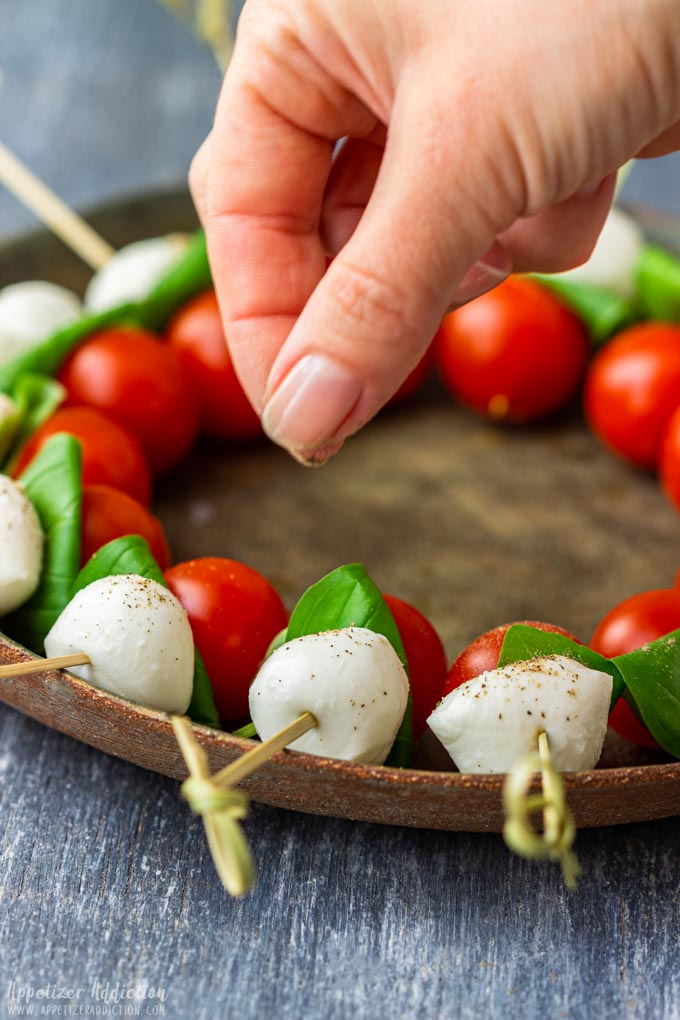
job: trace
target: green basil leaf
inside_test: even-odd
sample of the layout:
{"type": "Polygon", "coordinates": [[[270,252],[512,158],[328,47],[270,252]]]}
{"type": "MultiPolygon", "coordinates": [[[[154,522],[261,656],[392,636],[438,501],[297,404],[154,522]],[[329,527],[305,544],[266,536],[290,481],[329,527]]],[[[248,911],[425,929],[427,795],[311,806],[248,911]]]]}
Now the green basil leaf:
{"type": "MultiPolygon", "coordinates": [[[[303,636],[352,626],[366,628],[384,636],[390,641],[408,675],[408,664],[399,632],[391,612],[380,591],[361,564],[349,564],[336,569],[308,589],[301,598],[292,613],[286,634],[287,641],[303,636]]],[[[406,712],[386,764],[405,768],[410,762],[412,741],[411,718],[411,699],[410,695],[406,712]]]]}
{"type": "Polygon", "coordinates": [[[676,630],[627,654],[616,657],[613,661],[621,672],[627,688],[643,721],[656,741],[670,754],[680,759],[680,630],[676,630]]]}
{"type": "Polygon", "coordinates": [[[263,660],[265,661],[288,640],[287,633],[288,633],[287,628],[284,628],[275,635],[268,647],[263,660]]]}
{"type": "Polygon", "coordinates": [[[167,587],[163,574],[151,552],[148,543],[141,536],[131,535],[115,539],[97,550],[79,572],[72,586],[71,598],[90,584],[106,577],[127,574],[135,574],[152,580],[167,587]]]}
{"type": "Polygon", "coordinates": [[[680,259],[665,249],[649,245],[643,249],[636,268],[636,280],[638,296],[644,312],[648,318],[680,323],[680,259]]]}
{"type": "Polygon", "coordinates": [[[47,420],[63,402],[66,396],[66,389],[52,377],[32,372],[24,372],[14,380],[10,395],[17,405],[19,412],[19,423],[13,439],[7,470],[11,472],[12,466],[21,447],[37,428],[47,420]]]}
{"type": "Polygon", "coordinates": [[[586,327],[593,344],[600,345],[616,333],[639,320],[640,312],[634,302],[603,287],[582,281],[577,281],[557,275],[534,274],[533,278],[553,293],[572,311],[578,316],[586,327]]]}
{"type": "Polygon", "coordinates": [[[15,443],[21,423],[22,414],[18,404],[7,395],[0,394],[1,401],[0,414],[0,464],[4,462],[9,455],[15,443]]]}
{"type": "Polygon", "coordinates": [[[139,304],[138,321],[140,325],[152,330],[161,330],[175,311],[195,295],[212,287],[212,279],[208,260],[205,235],[199,230],[194,236],[180,259],[156,285],[145,300],[139,304]]]}
{"type": "Polygon", "coordinates": [[[188,716],[195,722],[217,729],[221,728],[219,715],[217,710],[211,681],[204,663],[197,648],[195,646],[195,654],[194,677],[191,701],[187,710],[188,716]]]}
{"type": "Polygon", "coordinates": [[[251,722],[232,732],[234,736],[246,739],[256,739],[258,735],[256,730],[254,724],[251,722]]]}
{"type": "Polygon", "coordinates": [[[526,625],[516,624],[509,629],[505,636],[498,663],[499,667],[547,655],[561,655],[579,662],[587,667],[607,673],[612,676],[613,682],[611,704],[612,708],[623,692],[624,686],[624,677],[615,663],[586,646],[581,645],[562,635],[537,629],[526,625]]]}
{"type": "Polygon", "coordinates": [[[27,372],[36,372],[51,376],[55,375],[69,354],[95,331],[115,324],[134,323],[137,306],[133,304],[127,304],[104,312],[86,316],[49,337],[44,342],[16,357],[0,367],[0,392],[10,393],[20,376],[27,372]]]}
{"type": "Polygon", "coordinates": [[[26,494],[36,509],[45,537],[41,578],[37,590],[29,600],[6,620],[7,632],[36,653],[44,654],[44,638],[70,599],[72,585],[79,568],[81,541],[81,516],[82,494],[80,445],[74,437],[60,433],[49,439],[21,477],[26,494]]]}
{"type": "MultiPolygon", "coordinates": [[[[167,588],[163,573],[154,558],[146,541],[141,536],[126,536],[112,541],[97,551],[79,573],[73,585],[71,597],[92,582],[105,577],[126,574],[134,574],[151,579],[167,588]]],[[[193,721],[219,729],[220,722],[216,707],[211,683],[204,664],[198,651],[195,647],[195,664],[192,697],[187,713],[193,721]]]]}

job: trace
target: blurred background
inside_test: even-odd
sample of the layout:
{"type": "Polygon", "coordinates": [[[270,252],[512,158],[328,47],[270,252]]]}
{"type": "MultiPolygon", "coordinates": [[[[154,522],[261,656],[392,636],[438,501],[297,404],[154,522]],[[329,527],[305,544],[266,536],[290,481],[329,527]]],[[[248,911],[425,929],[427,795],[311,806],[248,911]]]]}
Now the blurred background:
{"type": "MultiPolygon", "coordinates": [[[[70,203],[85,208],[111,198],[174,185],[185,180],[191,157],[209,130],[222,75],[212,52],[159,0],[0,0],[0,138],[70,203]]],[[[629,201],[640,201],[680,211],[680,155],[637,165],[623,195],[629,201]]],[[[35,221],[10,195],[0,189],[0,234],[7,236],[31,227],[35,221]]],[[[225,0],[204,0],[207,16],[219,20],[225,0]]],[[[174,8],[184,10],[199,0],[167,0],[174,8]]],[[[243,0],[232,0],[232,15],[236,18],[243,0]]]]}

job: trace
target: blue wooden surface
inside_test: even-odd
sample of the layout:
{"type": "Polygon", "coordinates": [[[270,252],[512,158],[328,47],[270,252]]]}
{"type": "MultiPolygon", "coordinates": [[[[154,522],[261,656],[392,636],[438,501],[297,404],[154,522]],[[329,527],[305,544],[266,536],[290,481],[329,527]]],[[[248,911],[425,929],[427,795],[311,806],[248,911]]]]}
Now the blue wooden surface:
{"type": "MultiPolygon", "coordinates": [[[[576,895],[566,896],[555,870],[530,865],[508,855],[498,837],[382,828],[255,807],[247,826],[261,877],[255,893],[241,904],[228,900],[215,877],[199,824],[177,798],[177,785],[81,746],[7,709],[0,708],[0,1016],[11,1015],[12,998],[35,991],[33,1016],[43,1007],[73,1007],[115,1006],[115,992],[144,984],[162,990],[162,1015],[171,1018],[258,1017],[532,1017],[675,1018],[680,1017],[680,868],[680,820],[579,834],[578,850],[586,874],[576,895]]],[[[209,124],[219,79],[208,56],[150,0],[0,0],[0,134],[70,201],[79,204],[180,179],[209,124]]],[[[633,197],[680,209],[679,161],[676,157],[638,169],[627,191],[633,197]]],[[[30,216],[0,193],[0,236],[30,226],[30,216]]],[[[151,1015],[160,1002],[147,995],[138,1000],[141,1016],[151,1015]]]]}

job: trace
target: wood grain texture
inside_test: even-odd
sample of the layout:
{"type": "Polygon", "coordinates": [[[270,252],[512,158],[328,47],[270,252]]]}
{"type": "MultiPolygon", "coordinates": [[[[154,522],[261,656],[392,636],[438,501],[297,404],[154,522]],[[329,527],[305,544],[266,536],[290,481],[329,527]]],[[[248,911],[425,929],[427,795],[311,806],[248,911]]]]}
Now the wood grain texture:
{"type": "MultiPolygon", "coordinates": [[[[569,1018],[573,1020],[678,1020],[680,997],[680,820],[580,833],[576,844],[585,873],[577,894],[567,896],[554,869],[532,866],[509,855],[497,837],[381,827],[255,806],[246,827],[261,878],[252,896],[237,905],[225,896],[212,869],[200,823],[179,799],[175,783],[90,749],[0,705],[0,1017],[9,1016],[5,996],[10,982],[86,988],[79,1001],[92,1005],[91,983],[150,981],[167,990],[165,1015],[169,1020],[367,1018],[569,1018]]],[[[5,74],[0,109],[1,135],[70,199],[82,205],[114,193],[177,180],[209,121],[217,84],[209,60],[174,27],[167,29],[152,0],[30,0],[0,0],[0,66],[5,74]]],[[[652,585],[658,583],[658,568],[647,564],[647,539],[626,519],[629,478],[624,470],[601,496],[599,529],[580,554],[588,568],[585,622],[640,569],[652,585]],[[607,534],[606,500],[620,513],[621,560],[592,558],[598,539],[607,534]]],[[[635,181],[636,198],[660,199],[680,210],[675,161],[642,166],[635,181]]],[[[449,579],[434,575],[437,592],[451,580],[466,611],[445,620],[450,648],[467,638],[466,612],[479,613],[472,573],[449,579]]],[[[668,534],[668,580],[680,558],[680,532],[650,483],[648,513],[668,534]]],[[[184,524],[177,551],[202,550],[206,516],[214,512],[199,495],[184,524]]],[[[531,594],[531,571],[520,564],[521,578],[503,593],[503,615],[522,610],[531,594]]],[[[255,495],[262,484],[253,467],[225,458],[224,473],[243,492],[255,495]]],[[[259,548],[257,565],[268,568],[273,531],[253,521],[252,535],[239,540],[239,551],[259,548]]],[[[30,223],[9,199],[0,196],[0,234],[30,223]]],[[[312,578],[331,553],[330,536],[308,568],[312,578]]],[[[557,569],[547,596],[559,608],[564,594],[557,569]]],[[[425,454],[421,485],[426,492],[436,484],[425,454]]],[[[283,471],[283,457],[272,455],[267,467],[275,480],[283,471]]],[[[446,480],[455,494],[456,444],[452,439],[452,464],[446,480]]],[[[399,581],[417,585],[405,556],[399,581]]],[[[227,494],[219,513],[236,513],[236,498],[227,494]]],[[[302,542],[311,525],[306,517],[291,542],[302,542]]],[[[292,588],[287,555],[278,568],[292,588]]],[[[531,473],[530,448],[517,462],[531,473]]],[[[164,507],[174,496],[170,486],[160,495],[164,507]]],[[[575,593],[569,615],[581,613],[575,593]]]]}
{"type": "Polygon", "coordinates": [[[260,876],[253,895],[238,904],[226,898],[214,873],[199,822],[177,798],[177,784],[99,754],[6,709],[0,710],[3,780],[0,804],[1,875],[0,954],[3,976],[21,983],[59,983],[89,987],[94,980],[156,983],[167,989],[167,1017],[206,1020],[222,1015],[248,1018],[436,1017],[441,1018],[526,1017],[677,1018],[680,861],[677,852],[679,821],[581,833],[576,844],[586,874],[576,894],[566,895],[555,869],[530,865],[509,855],[496,836],[423,832],[333,820],[256,807],[246,825],[260,876]]]}

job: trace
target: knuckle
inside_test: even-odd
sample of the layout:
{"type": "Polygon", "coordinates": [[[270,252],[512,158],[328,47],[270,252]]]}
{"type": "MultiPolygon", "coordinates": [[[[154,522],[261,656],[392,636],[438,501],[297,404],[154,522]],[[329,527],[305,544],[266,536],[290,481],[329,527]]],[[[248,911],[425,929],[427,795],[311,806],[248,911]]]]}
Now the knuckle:
{"type": "Polygon", "coordinates": [[[341,319],[349,321],[363,328],[367,326],[372,328],[389,329],[394,335],[402,333],[409,325],[410,314],[402,287],[385,272],[345,260],[338,268],[333,288],[333,295],[337,311],[341,319]]]}

